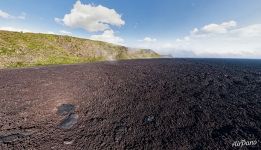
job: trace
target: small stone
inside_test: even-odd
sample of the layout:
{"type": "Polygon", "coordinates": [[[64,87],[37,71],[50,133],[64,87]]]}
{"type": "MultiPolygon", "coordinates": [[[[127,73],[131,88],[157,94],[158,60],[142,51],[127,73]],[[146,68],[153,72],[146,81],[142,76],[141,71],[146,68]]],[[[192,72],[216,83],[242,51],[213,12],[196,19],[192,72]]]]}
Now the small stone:
{"type": "Polygon", "coordinates": [[[145,116],[144,121],[145,123],[149,123],[154,121],[155,119],[156,118],[152,115],[148,115],[150,116],[145,116]]]}
{"type": "Polygon", "coordinates": [[[69,145],[73,144],[74,140],[65,140],[64,143],[65,145],[69,145]]]}
{"type": "Polygon", "coordinates": [[[75,110],[75,105],[71,104],[63,104],[59,106],[57,112],[57,114],[62,115],[63,115],[63,116],[74,112],[75,110]]]}
{"type": "Polygon", "coordinates": [[[77,123],[78,119],[78,115],[74,113],[71,114],[64,119],[63,119],[59,125],[60,128],[65,129],[70,129],[71,128],[77,123]]]}

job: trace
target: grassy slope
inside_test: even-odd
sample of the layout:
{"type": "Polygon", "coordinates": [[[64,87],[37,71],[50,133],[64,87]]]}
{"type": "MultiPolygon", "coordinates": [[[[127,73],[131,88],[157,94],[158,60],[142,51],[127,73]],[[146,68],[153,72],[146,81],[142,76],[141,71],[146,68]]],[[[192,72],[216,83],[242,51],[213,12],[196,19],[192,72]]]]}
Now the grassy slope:
{"type": "Polygon", "coordinates": [[[4,31],[0,31],[0,68],[6,68],[48,65],[53,64],[67,64],[89,62],[101,61],[108,60],[131,59],[142,58],[156,58],[160,56],[156,53],[149,50],[129,50],[127,47],[115,45],[103,42],[77,38],[73,37],[45,34],[25,33],[4,31]]]}

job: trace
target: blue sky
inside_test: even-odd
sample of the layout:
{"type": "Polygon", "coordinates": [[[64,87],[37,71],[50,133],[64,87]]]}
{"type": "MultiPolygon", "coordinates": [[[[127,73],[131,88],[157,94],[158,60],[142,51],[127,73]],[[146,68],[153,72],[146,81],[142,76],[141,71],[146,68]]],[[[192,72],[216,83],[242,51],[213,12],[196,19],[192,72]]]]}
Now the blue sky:
{"type": "Polygon", "coordinates": [[[76,0],[67,0],[61,1],[47,0],[43,1],[27,0],[9,0],[0,2],[0,29],[13,30],[22,30],[30,32],[37,32],[61,34],[65,34],[120,44],[132,47],[156,49],[157,52],[164,54],[171,54],[178,57],[238,57],[257,58],[261,57],[261,46],[258,41],[261,40],[259,33],[261,34],[261,0],[167,0],[80,0],[76,7],[76,0]],[[103,20],[103,24],[95,24],[103,20]],[[84,17],[80,19],[79,15],[84,17]],[[71,13],[73,9],[75,13],[71,13]],[[255,30],[255,34],[251,33],[255,30]],[[87,18],[84,22],[84,18],[87,18]],[[198,32],[192,32],[194,30],[198,32]],[[251,37],[247,36],[251,34],[251,37]]]}

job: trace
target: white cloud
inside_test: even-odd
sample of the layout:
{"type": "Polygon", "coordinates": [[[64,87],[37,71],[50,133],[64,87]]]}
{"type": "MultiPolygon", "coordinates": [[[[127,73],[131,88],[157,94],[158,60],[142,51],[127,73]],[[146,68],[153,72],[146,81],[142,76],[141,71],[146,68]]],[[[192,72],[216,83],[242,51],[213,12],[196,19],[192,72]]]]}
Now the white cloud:
{"type": "Polygon", "coordinates": [[[71,35],[72,33],[68,31],[62,30],[58,31],[62,34],[67,35],[71,35]]]}
{"type": "Polygon", "coordinates": [[[232,20],[233,21],[225,22],[224,22],[220,24],[210,24],[203,27],[200,31],[207,33],[227,33],[228,30],[233,28],[237,26],[237,23],[236,22],[232,20]]]}
{"type": "Polygon", "coordinates": [[[177,41],[173,44],[173,48],[177,50],[178,49],[182,50],[191,51],[194,55],[198,56],[207,57],[261,57],[261,28],[261,24],[250,25],[245,27],[236,27],[237,25],[235,21],[231,21],[229,22],[225,22],[219,25],[215,24],[206,25],[197,32],[191,32],[194,33],[182,39],[177,41]]]}
{"type": "Polygon", "coordinates": [[[26,17],[26,13],[22,12],[24,13],[21,13],[21,15],[17,16],[10,15],[10,14],[1,10],[0,11],[0,18],[7,19],[20,19],[24,20],[26,17]]]}
{"type": "Polygon", "coordinates": [[[235,21],[231,21],[218,24],[212,24],[206,25],[201,28],[196,28],[190,32],[190,34],[182,38],[177,39],[171,42],[156,42],[152,44],[148,45],[142,45],[147,48],[151,48],[162,54],[171,54],[175,57],[222,57],[245,58],[261,58],[261,24],[254,24],[243,27],[238,26],[235,21]]]}
{"type": "Polygon", "coordinates": [[[79,1],[78,1],[74,4],[73,8],[69,14],[65,14],[64,18],[63,19],[55,18],[56,22],[64,24],[66,26],[74,28],[82,28],[90,32],[104,31],[112,28],[109,27],[111,26],[116,26],[120,27],[126,23],[121,19],[121,15],[118,14],[114,9],[110,9],[101,5],[96,6],[91,4],[83,4],[79,1]]]}
{"type": "Polygon", "coordinates": [[[11,16],[7,13],[1,10],[0,11],[0,17],[6,19],[10,18],[11,16]]]}
{"type": "Polygon", "coordinates": [[[10,31],[19,32],[33,32],[28,29],[23,28],[9,27],[0,27],[0,30],[10,31]]]}
{"type": "Polygon", "coordinates": [[[138,40],[141,42],[145,42],[150,43],[157,42],[157,39],[155,38],[146,37],[142,40],[138,40]]]}
{"type": "Polygon", "coordinates": [[[116,36],[113,30],[109,29],[110,30],[106,30],[102,33],[104,34],[98,35],[92,35],[90,38],[94,40],[103,41],[116,44],[121,44],[119,45],[123,44],[124,40],[120,37],[116,36]]]}

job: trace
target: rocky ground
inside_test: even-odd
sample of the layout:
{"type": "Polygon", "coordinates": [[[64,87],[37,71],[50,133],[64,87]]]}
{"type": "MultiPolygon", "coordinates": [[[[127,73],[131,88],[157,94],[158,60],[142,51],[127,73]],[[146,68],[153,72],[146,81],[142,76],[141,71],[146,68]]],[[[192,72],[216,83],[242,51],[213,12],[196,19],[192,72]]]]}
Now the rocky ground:
{"type": "Polygon", "coordinates": [[[21,69],[4,69],[0,71],[0,149],[60,149],[88,149],[92,150],[97,149],[208,149],[261,149],[261,60],[233,60],[211,59],[153,59],[151,60],[134,60],[114,62],[105,62],[89,64],[70,65],[21,69]],[[241,141],[246,140],[245,145],[234,144],[241,141]],[[249,145],[246,145],[247,140],[249,145]]]}

